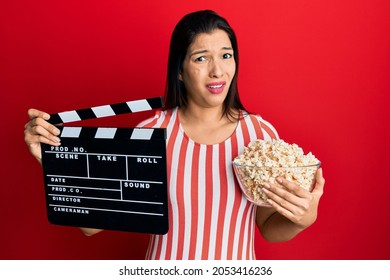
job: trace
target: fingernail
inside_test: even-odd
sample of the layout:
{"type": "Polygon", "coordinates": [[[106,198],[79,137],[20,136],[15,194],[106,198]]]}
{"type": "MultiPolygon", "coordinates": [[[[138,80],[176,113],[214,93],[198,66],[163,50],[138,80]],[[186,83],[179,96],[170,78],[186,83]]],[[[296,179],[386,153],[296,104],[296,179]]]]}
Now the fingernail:
{"type": "Polygon", "coordinates": [[[282,184],[283,183],[283,179],[281,177],[277,177],[276,180],[279,184],[282,184]]]}
{"type": "Polygon", "coordinates": [[[58,137],[54,137],[54,141],[58,143],[62,142],[60,141],[62,140],[58,137]]]}

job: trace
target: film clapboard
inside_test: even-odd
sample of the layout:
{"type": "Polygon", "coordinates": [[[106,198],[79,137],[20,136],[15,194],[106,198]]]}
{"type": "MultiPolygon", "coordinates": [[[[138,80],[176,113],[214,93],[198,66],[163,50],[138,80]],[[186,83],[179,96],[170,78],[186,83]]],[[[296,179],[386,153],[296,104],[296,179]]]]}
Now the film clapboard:
{"type": "Polygon", "coordinates": [[[159,234],[165,234],[168,230],[167,174],[166,167],[166,130],[162,128],[129,128],[65,126],[61,124],[95,118],[100,118],[161,108],[163,104],[161,97],[151,98],[58,113],[51,115],[49,122],[56,125],[60,130],[61,147],[42,144],[42,159],[48,220],[51,224],[71,226],[159,234]]]}

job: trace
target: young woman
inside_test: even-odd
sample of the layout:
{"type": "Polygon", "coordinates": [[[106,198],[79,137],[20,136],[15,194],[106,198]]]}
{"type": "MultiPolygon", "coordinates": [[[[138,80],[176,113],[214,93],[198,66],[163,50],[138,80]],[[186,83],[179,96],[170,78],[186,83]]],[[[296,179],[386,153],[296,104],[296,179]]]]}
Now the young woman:
{"type": "MultiPolygon", "coordinates": [[[[322,194],[325,181],[320,168],[317,173],[315,188],[311,193],[280,177],[277,184],[264,184],[264,188],[271,200],[271,208],[257,207],[244,197],[233,174],[232,161],[250,141],[257,139],[269,140],[278,137],[276,130],[259,116],[247,113],[240,101],[237,86],[238,62],[238,50],[236,36],[226,20],[214,12],[207,10],[188,14],[181,19],[173,31],[169,56],[164,111],[158,111],[154,117],[141,123],[140,127],[167,127],[167,145],[169,216],[169,230],[166,235],[151,235],[149,248],[146,254],[146,259],[256,259],[253,242],[256,225],[265,239],[271,241],[287,241],[312,224],[316,220],[319,201],[322,194]]],[[[25,127],[25,141],[32,154],[40,161],[40,143],[60,146],[59,131],[47,122],[49,114],[35,109],[30,109],[28,113],[30,120],[25,127]]],[[[86,235],[93,235],[101,230],[95,229],[82,229],[86,235]]]]}

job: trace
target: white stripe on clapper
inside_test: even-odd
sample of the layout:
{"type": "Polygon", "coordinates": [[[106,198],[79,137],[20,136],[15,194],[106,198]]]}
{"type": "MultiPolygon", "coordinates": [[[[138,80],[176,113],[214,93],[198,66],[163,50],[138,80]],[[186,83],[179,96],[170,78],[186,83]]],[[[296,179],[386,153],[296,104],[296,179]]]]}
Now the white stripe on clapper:
{"type": "Polygon", "coordinates": [[[110,105],[102,105],[104,106],[91,107],[92,110],[96,116],[98,118],[110,116],[114,116],[116,115],[114,111],[112,109],[110,105]]]}
{"type": "Polygon", "coordinates": [[[117,128],[98,128],[95,135],[95,138],[104,139],[113,139],[117,130],[117,128]]]}
{"type": "Polygon", "coordinates": [[[154,129],[142,128],[135,128],[133,131],[131,136],[130,139],[143,140],[150,140],[152,136],[154,129]]]}
{"type": "Polygon", "coordinates": [[[81,119],[78,114],[74,109],[73,111],[69,111],[58,113],[58,114],[64,123],[76,121],[80,121],[81,119]]]}
{"type": "Polygon", "coordinates": [[[126,102],[128,106],[132,112],[137,112],[141,111],[152,110],[152,109],[148,102],[144,99],[142,100],[138,100],[126,102]]]}
{"type": "Polygon", "coordinates": [[[74,138],[78,138],[80,134],[82,128],[80,127],[63,127],[62,134],[61,132],[61,137],[74,138]]]}

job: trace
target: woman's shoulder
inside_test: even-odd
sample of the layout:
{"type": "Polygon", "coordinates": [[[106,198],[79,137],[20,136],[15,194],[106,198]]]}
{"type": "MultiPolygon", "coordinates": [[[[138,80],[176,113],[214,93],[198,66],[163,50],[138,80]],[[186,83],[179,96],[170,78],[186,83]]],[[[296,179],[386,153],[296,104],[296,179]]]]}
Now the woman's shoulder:
{"type": "Polygon", "coordinates": [[[170,119],[175,115],[176,109],[176,108],[173,109],[161,110],[156,110],[154,116],[147,119],[146,119],[138,124],[137,127],[148,128],[165,128],[170,119]]]}
{"type": "Polygon", "coordinates": [[[279,138],[278,132],[277,131],[275,127],[267,120],[263,118],[260,114],[256,113],[251,113],[244,110],[242,110],[241,113],[242,118],[245,122],[249,122],[250,124],[260,128],[261,129],[263,134],[267,134],[269,138],[279,138]]]}
{"type": "Polygon", "coordinates": [[[257,113],[253,113],[242,110],[241,113],[241,114],[243,117],[244,118],[248,118],[252,121],[254,122],[258,122],[271,126],[273,125],[268,121],[262,117],[263,116],[257,113]]]}

